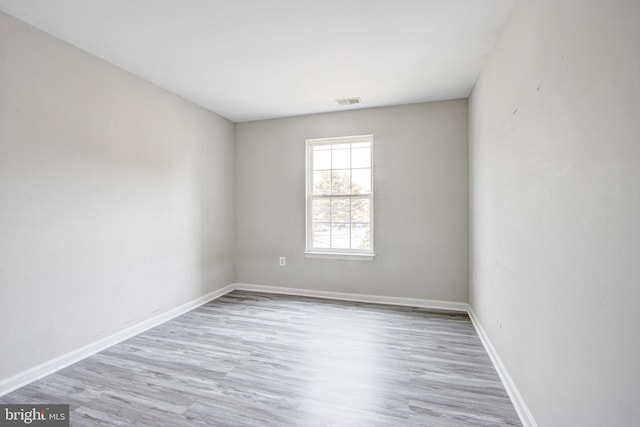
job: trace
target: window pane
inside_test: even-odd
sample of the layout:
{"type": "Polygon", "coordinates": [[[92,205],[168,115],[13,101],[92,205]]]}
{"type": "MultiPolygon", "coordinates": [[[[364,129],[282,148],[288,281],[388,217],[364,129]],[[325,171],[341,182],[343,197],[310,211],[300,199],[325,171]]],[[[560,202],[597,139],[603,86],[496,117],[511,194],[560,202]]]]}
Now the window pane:
{"type": "Polygon", "coordinates": [[[346,169],[350,168],[350,153],[349,144],[342,145],[333,145],[332,153],[332,163],[331,167],[334,169],[346,169]]]}
{"type": "Polygon", "coordinates": [[[369,194],[371,191],[371,169],[353,169],[352,172],[352,194],[369,194]]]}
{"type": "Polygon", "coordinates": [[[313,222],[330,222],[330,209],[331,205],[329,199],[314,199],[312,203],[312,216],[313,222]]]}
{"type": "Polygon", "coordinates": [[[330,248],[330,225],[327,223],[313,223],[313,247],[318,248],[330,248]]]}
{"type": "Polygon", "coordinates": [[[337,252],[373,252],[373,231],[372,227],[373,203],[373,166],[372,139],[368,136],[315,139],[307,140],[308,194],[309,199],[307,222],[309,224],[307,241],[311,252],[315,247],[318,251],[337,252]]]}
{"type": "Polygon", "coordinates": [[[313,155],[313,170],[324,170],[331,169],[331,150],[314,150],[313,155]]]}
{"type": "Polygon", "coordinates": [[[351,146],[352,149],[361,148],[369,148],[371,147],[371,143],[369,142],[363,142],[361,143],[352,143],[351,146]]]}
{"type": "Polygon", "coordinates": [[[331,171],[313,171],[313,195],[323,195],[330,194],[331,190],[331,171]]]}
{"type": "Polygon", "coordinates": [[[361,198],[352,198],[351,201],[351,222],[356,223],[370,223],[370,200],[361,198]]]}
{"type": "Polygon", "coordinates": [[[332,194],[337,195],[346,195],[350,194],[350,184],[351,186],[350,177],[350,170],[332,170],[332,194]]]}
{"type": "Polygon", "coordinates": [[[337,223],[339,224],[331,224],[331,247],[341,249],[350,249],[350,228],[349,224],[337,223]]]}
{"type": "Polygon", "coordinates": [[[371,150],[367,148],[358,148],[360,149],[355,149],[351,151],[352,158],[352,162],[351,167],[354,168],[371,168],[371,150]]]}
{"type": "Polygon", "coordinates": [[[350,198],[331,198],[331,223],[340,222],[350,222],[350,198]]]}
{"type": "Polygon", "coordinates": [[[351,248],[354,249],[368,250],[371,248],[370,233],[370,224],[352,224],[351,229],[351,248]]]}

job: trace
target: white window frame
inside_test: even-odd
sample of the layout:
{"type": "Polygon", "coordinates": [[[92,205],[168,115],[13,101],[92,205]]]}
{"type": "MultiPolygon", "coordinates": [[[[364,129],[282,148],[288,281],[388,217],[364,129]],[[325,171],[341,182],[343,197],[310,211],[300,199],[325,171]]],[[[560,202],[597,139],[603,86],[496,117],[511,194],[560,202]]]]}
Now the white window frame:
{"type": "Polygon", "coordinates": [[[375,257],[374,246],[374,184],[373,135],[358,135],[354,136],[311,139],[306,140],[306,245],[306,250],[305,255],[309,258],[321,258],[344,259],[372,261],[375,257]],[[313,230],[312,207],[314,198],[321,198],[336,197],[327,195],[313,195],[313,152],[312,147],[319,145],[324,145],[361,143],[366,142],[370,143],[371,157],[371,179],[370,186],[371,190],[368,195],[357,195],[351,194],[337,197],[347,197],[351,198],[355,197],[368,199],[370,204],[370,250],[357,249],[329,248],[313,248],[313,230]]]}

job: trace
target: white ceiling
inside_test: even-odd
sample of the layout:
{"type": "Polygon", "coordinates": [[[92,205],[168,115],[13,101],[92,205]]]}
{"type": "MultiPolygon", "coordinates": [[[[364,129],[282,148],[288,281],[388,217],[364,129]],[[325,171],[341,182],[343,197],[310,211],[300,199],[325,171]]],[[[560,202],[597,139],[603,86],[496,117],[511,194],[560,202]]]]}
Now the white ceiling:
{"type": "Polygon", "coordinates": [[[514,0],[89,0],[0,0],[0,10],[43,30],[103,59],[236,122],[332,111],[467,97],[500,33],[514,0]],[[362,103],[354,106],[338,107],[334,99],[360,96],[362,103]]]}

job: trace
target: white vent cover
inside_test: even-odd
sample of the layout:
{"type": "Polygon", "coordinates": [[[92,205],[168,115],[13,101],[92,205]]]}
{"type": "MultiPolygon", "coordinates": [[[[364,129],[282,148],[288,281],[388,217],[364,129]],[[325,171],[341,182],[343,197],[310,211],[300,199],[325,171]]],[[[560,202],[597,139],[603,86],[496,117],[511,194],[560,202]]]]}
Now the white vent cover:
{"type": "Polygon", "coordinates": [[[361,102],[361,99],[358,97],[354,97],[356,98],[351,98],[339,99],[335,100],[336,103],[342,106],[347,105],[357,104],[361,102]]]}

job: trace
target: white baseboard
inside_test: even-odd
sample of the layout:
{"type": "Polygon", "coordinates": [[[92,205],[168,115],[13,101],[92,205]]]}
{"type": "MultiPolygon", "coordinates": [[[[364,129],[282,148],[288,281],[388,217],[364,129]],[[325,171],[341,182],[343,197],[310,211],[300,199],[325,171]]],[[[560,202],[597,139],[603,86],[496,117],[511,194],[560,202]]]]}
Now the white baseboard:
{"type": "Polygon", "coordinates": [[[521,395],[509,373],[481,325],[477,316],[471,307],[472,306],[468,306],[468,313],[477,332],[507,392],[522,423],[524,427],[538,427],[533,416],[521,395]]]}
{"type": "Polygon", "coordinates": [[[94,354],[172,319],[225,294],[234,290],[235,285],[231,284],[155,316],[80,348],[72,351],[10,377],[0,381],[0,396],[8,393],[55,372],[94,354]]]}
{"type": "Polygon", "coordinates": [[[301,296],[349,301],[414,307],[435,309],[462,312],[468,312],[468,303],[446,301],[384,296],[349,293],[325,291],[303,289],[243,283],[234,283],[233,286],[238,290],[283,294],[301,296]]]}

